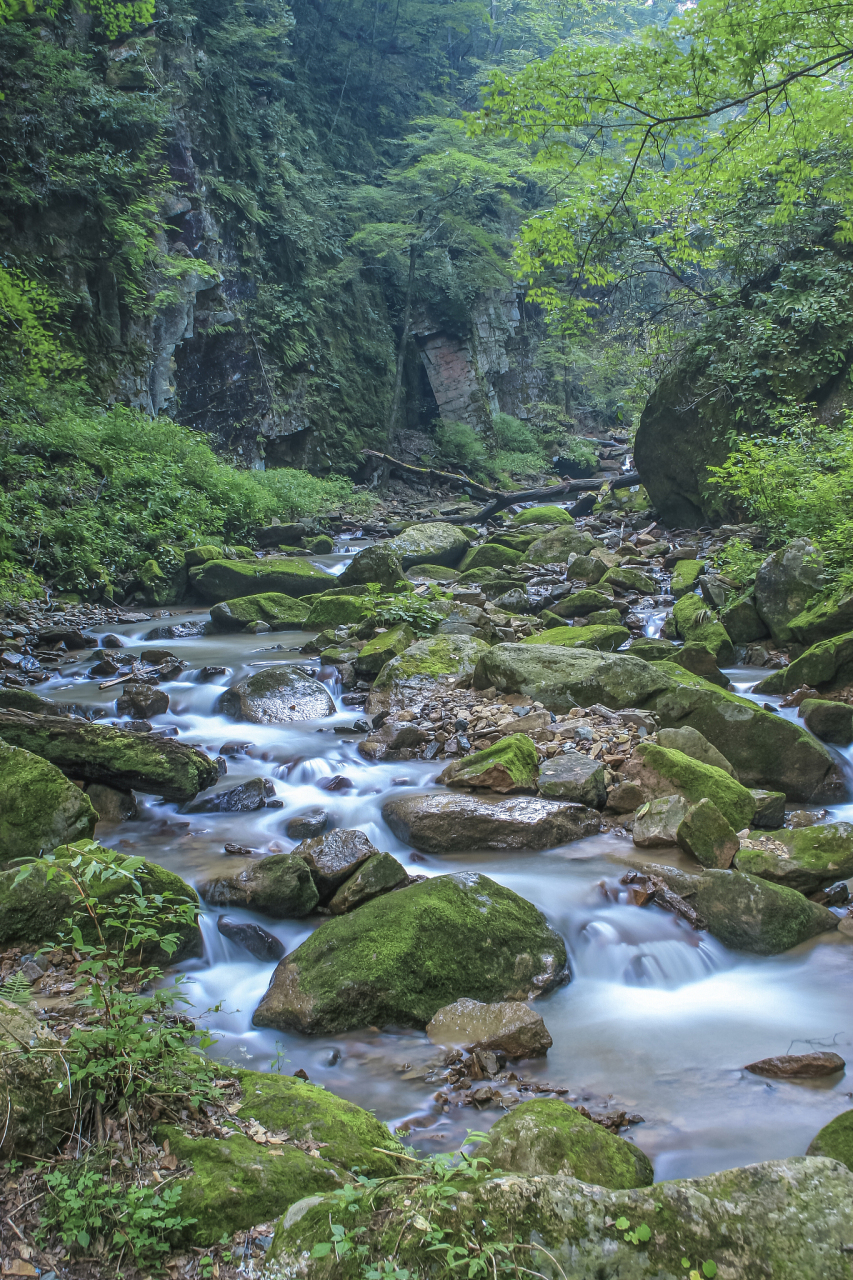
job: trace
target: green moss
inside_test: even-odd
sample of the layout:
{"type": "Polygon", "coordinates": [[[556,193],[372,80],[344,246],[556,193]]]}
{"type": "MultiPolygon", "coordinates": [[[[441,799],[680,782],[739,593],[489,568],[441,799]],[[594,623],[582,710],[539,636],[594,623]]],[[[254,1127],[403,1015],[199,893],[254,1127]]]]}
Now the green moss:
{"type": "Polygon", "coordinates": [[[837,917],[824,907],[812,902],[796,891],[738,871],[707,870],[698,880],[695,892],[689,898],[713,935],[730,948],[760,955],[780,954],[817,935],[837,929],[837,917]]]}
{"type": "Polygon", "coordinates": [[[492,534],[486,540],[486,545],[497,545],[514,551],[525,552],[541,535],[539,531],[525,533],[509,531],[492,534]]]}
{"type": "Polygon", "coordinates": [[[323,596],[312,605],[302,624],[303,630],[318,631],[331,627],[354,625],[371,616],[375,611],[375,606],[371,596],[362,596],[337,595],[335,596],[323,596]]]}
{"type": "Polygon", "coordinates": [[[98,816],[88,797],[52,764],[36,755],[0,741],[0,863],[23,857],[36,857],[43,852],[50,852],[59,846],[93,835],[98,816]]]}
{"type": "Polygon", "coordinates": [[[705,798],[710,799],[734,830],[738,831],[750,825],[755,811],[755,801],[749,790],[722,770],[686,755],[680,751],[649,743],[640,743],[634,753],[633,762],[641,762],[644,769],[656,775],[672,788],[671,792],[659,791],[660,795],[678,793],[694,804],[705,798]]]}
{"type": "Polygon", "coordinates": [[[526,559],[533,564],[565,563],[571,554],[586,555],[598,545],[589,533],[579,531],[572,525],[565,525],[543,536],[531,545],[526,554],[526,559]]]}
{"type": "Polygon", "coordinates": [[[372,675],[377,674],[387,662],[406,651],[415,641],[415,634],[407,623],[401,623],[377,635],[364,646],[355,659],[356,670],[361,674],[372,675]]]}
{"type": "Polygon", "coordinates": [[[614,652],[630,639],[630,632],[624,627],[617,625],[601,625],[589,624],[581,627],[557,627],[525,638],[521,643],[528,644],[554,644],[574,648],[589,648],[609,652],[614,652]]]}
{"type": "Polygon", "coordinates": [[[553,505],[544,505],[526,509],[518,512],[512,517],[512,525],[521,526],[532,524],[574,524],[573,518],[564,508],[553,505]]]}
{"type": "Polygon", "coordinates": [[[853,1110],[848,1110],[837,1116],[819,1131],[807,1149],[807,1155],[826,1157],[840,1162],[853,1172],[853,1110]]]}
{"type": "Polygon", "coordinates": [[[535,791],[539,767],[539,758],[535,745],[525,733],[519,732],[508,735],[492,745],[449,765],[439,777],[438,782],[442,784],[477,787],[486,787],[499,792],[520,791],[535,791]]]}
{"type": "Polygon", "coordinates": [[[384,852],[375,854],[359,867],[357,871],[338,888],[328,903],[329,909],[333,915],[343,914],[356,909],[366,902],[406,883],[408,879],[408,872],[391,854],[384,852]]]}
{"type": "Polygon", "coordinates": [[[670,641],[665,639],[648,637],[639,637],[631,642],[627,652],[631,655],[650,662],[670,659],[676,650],[676,646],[670,641]]]}
{"type": "Polygon", "coordinates": [[[459,571],[445,566],[430,564],[417,564],[407,574],[412,580],[425,578],[431,578],[441,583],[453,583],[460,579],[459,571]]]}
{"type": "Polygon", "coordinates": [[[608,569],[601,581],[602,584],[608,584],[625,591],[634,591],[642,595],[654,595],[660,590],[659,585],[651,576],[638,569],[619,566],[608,569]]]}
{"type": "Polygon", "coordinates": [[[464,996],[486,1002],[525,997],[535,989],[534,980],[545,971],[561,971],[566,963],[565,945],[533,905],[483,875],[468,873],[461,875],[441,875],[371,901],[351,914],[329,919],[280,963],[271,985],[254,1016],[254,1025],[296,1030],[306,1034],[333,1034],[366,1025],[426,1026],[438,1009],[464,996]]]}
{"type": "Polygon", "coordinates": [[[711,868],[728,868],[739,847],[737,834],[713,802],[706,798],[691,806],[677,828],[676,841],[680,847],[695,858],[701,865],[711,868]]]}
{"type": "Polygon", "coordinates": [[[846,821],[791,830],[750,832],[750,842],[760,844],[769,841],[784,848],[741,848],[736,857],[736,864],[739,870],[808,894],[839,880],[845,880],[853,876],[853,826],[846,821]]]}
{"type": "Polygon", "coordinates": [[[502,692],[523,694],[554,712],[565,712],[576,706],[590,706],[598,702],[615,709],[645,706],[658,694],[678,687],[671,676],[661,670],[662,664],[649,664],[626,654],[608,654],[585,648],[570,648],[549,644],[546,636],[540,644],[499,644],[487,651],[478,662],[473,687],[483,689],[493,685],[502,692]]]}
{"type": "Polygon", "coordinates": [[[694,590],[697,580],[704,570],[704,563],[697,560],[680,560],[675,565],[672,572],[672,579],[671,583],[672,593],[676,600],[694,590]]]}
{"type": "Polygon", "coordinates": [[[555,1099],[537,1099],[523,1103],[501,1118],[489,1132],[488,1139],[477,1148],[476,1156],[488,1159],[493,1167],[514,1173],[539,1174],[559,1174],[578,1179],[583,1182],[613,1189],[623,1189],[650,1185],[654,1179],[651,1162],[638,1148],[582,1115],[566,1103],[555,1099]]]}
{"type": "Polygon", "coordinates": [[[600,590],[589,588],[585,588],[576,591],[560,600],[552,607],[551,612],[561,617],[569,617],[584,616],[594,611],[611,608],[614,600],[612,589],[600,590]]]}
{"type": "Polygon", "coordinates": [[[524,557],[522,550],[513,550],[497,544],[484,543],[467,551],[459,566],[460,573],[484,567],[500,569],[517,565],[524,557]]]}
{"type": "Polygon", "coordinates": [[[699,596],[689,593],[676,602],[672,614],[679,636],[684,640],[700,643],[713,653],[719,665],[723,666],[731,664],[734,660],[734,650],[730,639],[724,628],[713,613],[699,596]]]}
{"type": "Polygon", "coordinates": [[[405,681],[417,677],[436,678],[446,674],[461,675],[472,674],[478,660],[489,649],[486,643],[473,637],[449,635],[438,635],[415,643],[404,652],[386,663],[377,676],[374,687],[379,690],[390,688],[395,681],[405,681]]]}
{"type": "Polygon", "coordinates": [[[190,585],[202,598],[215,602],[270,592],[300,597],[311,592],[320,592],[330,584],[331,575],[313,565],[306,557],[269,557],[251,562],[221,560],[208,562],[189,570],[190,585]]]}
{"type": "Polygon", "coordinates": [[[212,545],[204,545],[188,549],[184,555],[184,561],[187,568],[202,565],[208,562],[221,560],[223,555],[222,548],[212,545]]]}
{"type": "Polygon", "coordinates": [[[201,897],[212,906],[220,907],[239,906],[279,919],[300,918],[309,915],[317,905],[319,896],[309,869],[303,859],[292,854],[281,853],[250,861],[238,872],[226,872],[222,875],[199,883],[198,890],[201,897]]]}
{"type": "Polygon", "coordinates": [[[455,568],[469,548],[468,538],[455,526],[437,523],[417,523],[385,544],[386,548],[399,556],[404,569],[420,564],[445,564],[455,568]]]}
{"type": "Polygon", "coordinates": [[[823,600],[807,607],[794,617],[788,625],[790,630],[798,642],[809,645],[849,631],[853,625],[853,594],[848,594],[836,599],[823,600]]]}
{"type": "Polygon", "coordinates": [[[787,666],[773,673],[759,684],[758,689],[762,692],[790,692],[805,685],[829,691],[846,686],[853,680],[853,631],[828,639],[819,641],[787,666]]]}
{"type": "Polygon", "coordinates": [[[241,630],[258,621],[266,622],[273,629],[286,629],[299,627],[308,614],[309,606],[304,602],[280,593],[270,592],[251,596],[242,597],[216,604],[211,609],[211,619],[217,629],[225,631],[241,630]]]}

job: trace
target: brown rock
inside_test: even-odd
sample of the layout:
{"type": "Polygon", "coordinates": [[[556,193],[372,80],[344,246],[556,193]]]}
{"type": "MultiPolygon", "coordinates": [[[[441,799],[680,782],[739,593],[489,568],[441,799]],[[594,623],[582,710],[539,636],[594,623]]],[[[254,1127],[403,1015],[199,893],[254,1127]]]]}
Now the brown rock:
{"type": "Polygon", "coordinates": [[[330,898],[344,881],[348,879],[365,863],[379,852],[366,835],[360,830],[335,829],[316,837],[304,840],[292,851],[293,855],[302,859],[307,863],[322,903],[330,898]]]}
{"type": "Polygon", "coordinates": [[[138,719],[148,719],[153,716],[163,714],[169,709],[169,696],[164,690],[146,683],[132,681],[126,684],[116,703],[116,713],[138,719]]]}
{"type": "Polygon", "coordinates": [[[846,1064],[844,1059],[835,1052],[816,1051],[799,1055],[783,1055],[760,1060],[748,1065],[743,1069],[755,1074],[779,1078],[814,1078],[828,1076],[844,1070],[846,1064]]]}
{"type": "Polygon", "coordinates": [[[467,1050],[479,1049],[503,1053],[512,1058],[543,1056],[553,1043],[541,1015],[519,1001],[506,1001],[494,1003],[482,1003],[466,997],[438,1010],[425,1029],[429,1039],[436,1044],[463,1048],[467,1050]]]}

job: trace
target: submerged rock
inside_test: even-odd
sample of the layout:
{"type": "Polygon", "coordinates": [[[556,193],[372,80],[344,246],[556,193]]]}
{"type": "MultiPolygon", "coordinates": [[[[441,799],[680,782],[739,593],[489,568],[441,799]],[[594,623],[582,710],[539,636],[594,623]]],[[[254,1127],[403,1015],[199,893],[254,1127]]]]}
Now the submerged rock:
{"type": "Polygon", "coordinates": [[[776,884],[787,886],[806,894],[811,894],[835,881],[853,876],[853,823],[839,822],[798,828],[750,833],[749,838],[741,843],[735,859],[738,869],[776,884]]]}
{"type": "Polygon", "coordinates": [[[287,723],[321,718],[334,714],[335,708],[334,700],[322,684],[291,666],[280,665],[264,669],[250,676],[244,677],[221,695],[217,708],[220,712],[233,718],[253,723],[266,724],[287,723]]]}
{"type": "Polygon", "coordinates": [[[218,932],[244,949],[256,958],[264,962],[278,961],[285,955],[285,948],[279,939],[261,926],[252,922],[230,920],[225,916],[220,916],[217,922],[218,932]]]}
{"type": "Polygon", "coordinates": [[[405,796],[385,801],[382,812],[383,818],[398,838],[424,852],[436,854],[465,852],[477,849],[544,849],[597,833],[600,828],[600,815],[594,810],[570,802],[523,796],[500,800],[476,796],[435,793],[405,796]]]}
{"type": "Polygon", "coordinates": [[[285,828],[285,833],[290,840],[299,841],[317,836],[322,833],[329,823],[329,814],[324,810],[315,808],[298,815],[288,821],[285,828]]]}
{"type": "Polygon", "coordinates": [[[311,913],[319,902],[319,896],[306,861],[289,854],[276,854],[250,863],[238,873],[214,878],[198,884],[198,891],[203,900],[213,906],[242,906],[276,918],[299,918],[311,913]]]}
{"type": "Polygon", "coordinates": [[[30,752],[0,741],[0,863],[20,858],[33,858],[79,839],[93,836],[98,815],[90,799],[54,765],[30,752]]]}
{"type": "Polygon", "coordinates": [[[488,789],[500,793],[535,790],[539,768],[538,754],[532,741],[524,732],[506,736],[491,746],[449,764],[438,777],[437,782],[442,785],[488,789]]]}
{"type": "Polygon", "coordinates": [[[164,690],[152,685],[140,682],[129,681],[124,685],[121,693],[116,702],[116,711],[118,715],[138,719],[146,719],[163,714],[169,709],[170,701],[169,696],[164,690]]]}
{"type": "Polygon", "coordinates": [[[846,1064],[843,1058],[835,1052],[824,1052],[816,1051],[805,1054],[778,1056],[754,1062],[744,1067],[746,1071],[775,1078],[819,1078],[838,1073],[844,1069],[846,1064]]]}
{"type": "Polygon", "coordinates": [[[463,997],[454,1003],[438,1010],[426,1027],[426,1034],[433,1043],[444,1046],[461,1048],[467,1051],[481,1049],[504,1054],[514,1059],[544,1056],[553,1043],[540,1014],[521,1001],[503,1001],[489,1004],[463,997]]]}
{"type": "Polygon", "coordinates": [[[437,876],[368,902],[356,912],[328,920],[277,966],[268,991],[254,1015],[253,1024],[314,1034],[335,1034],[366,1025],[425,1026],[439,1009],[465,995],[486,1002],[540,995],[565,979],[566,946],[537,909],[514,892],[477,873],[437,876]]]}

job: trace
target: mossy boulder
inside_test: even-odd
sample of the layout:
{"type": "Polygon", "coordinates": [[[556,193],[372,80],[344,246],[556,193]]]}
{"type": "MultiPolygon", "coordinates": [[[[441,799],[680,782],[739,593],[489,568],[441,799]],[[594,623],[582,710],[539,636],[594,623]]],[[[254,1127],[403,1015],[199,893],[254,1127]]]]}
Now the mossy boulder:
{"type": "Polygon", "coordinates": [[[730,638],[716,616],[699,596],[690,594],[684,596],[676,602],[673,611],[673,618],[679,635],[683,640],[699,643],[712,652],[719,665],[730,665],[734,660],[734,651],[730,638]]]}
{"type": "Polygon", "coordinates": [[[514,551],[525,552],[541,535],[541,531],[536,530],[524,533],[511,530],[492,534],[485,540],[488,545],[498,545],[514,551]]]}
{"type": "Polygon", "coordinates": [[[11,746],[22,748],[53,764],[68,777],[101,784],[126,792],[133,790],[161,796],[167,800],[181,802],[193,799],[198,792],[218,781],[218,766],[200,749],[172,739],[129,732],[109,726],[55,716],[38,716],[7,710],[0,713],[0,738],[11,746]]]}
{"type": "Polygon", "coordinates": [[[438,783],[444,785],[487,789],[504,794],[517,791],[532,791],[536,789],[539,761],[537,750],[531,739],[525,733],[515,733],[502,738],[496,743],[448,765],[437,779],[438,783]]]}
{"type": "Polygon", "coordinates": [[[630,632],[620,625],[587,624],[581,627],[558,627],[524,638],[522,644],[541,644],[556,645],[572,648],[585,648],[598,650],[604,652],[616,652],[630,637],[630,632]]]}
{"type": "Polygon", "coordinates": [[[755,581],[754,594],[758,614],[769,629],[777,646],[788,645],[793,638],[790,623],[822,590],[826,582],[823,558],[817,548],[806,538],[798,538],[768,556],[758,570],[755,581]]]}
{"type": "Polygon", "coordinates": [[[606,775],[604,763],[576,750],[567,750],[541,763],[537,783],[540,794],[550,798],[567,800],[600,810],[604,805],[607,797],[606,775]]]}
{"type": "Polygon", "coordinates": [[[302,557],[266,557],[252,562],[221,560],[210,561],[189,570],[190,585],[203,599],[216,602],[259,594],[274,593],[297,597],[313,592],[318,592],[329,585],[332,575],[312,564],[309,559],[302,557]]]}
{"type": "Polygon", "coordinates": [[[698,676],[722,688],[728,689],[730,683],[727,677],[720,671],[715,653],[704,644],[696,641],[687,641],[671,657],[671,662],[698,676]]]}
{"type": "Polygon", "coordinates": [[[787,666],[774,672],[756,687],[758,691],[770,693],[788,693],[805,685],[827,691],[844,687],[853,682],[853,631],[816,643],[787,666]]]}
{"type": "Polygon", "coordinates": [[[713,802],[706,798],[689,808],[676,830],[676,841],[683,850],[691,855],[704,867],[725,869],[731,866],[739,847],[738,837],[731,825],[713,802]]]}
{"type": "Polygon", "coordinates": [[[568,576],[573,580],[584,581],[587,585],[592,586],[599,582],[607,571],[607,566],[602,560],[591,555],[575,555],[568,560],[568,576]]]}
{"type": "Polygon", "coordinates": [[[749,790],[724,771],[686,755],[682,752],[651,743],[640,743],[623,771],[626,777],[640,786],[648,798],[658,798],[675,794],[681,795],[693,805],[706,798],[711,800],[736,832],[750,825],[755,811],[755,802],[749,790]]]}
{"type": "Polygon", "coordinates": [[[573,524],[563,526],[543,536],[530,545],[526,554],[527,561],[534,564],[541,564],[567,562],[569,555],[586,555],[596,547],[596,542],[590,533],[578,531],[573,524]]]}
{"type": "Polygon", "coordinates": [[[0,1155],[7,1160],[19,1153],[31,1158],[51,1155],[72,1130],[75,1112],[70,1093],[67,1067],[62,1052],[62,1043],[31,1009],[26,1009],[0,998],[0,1051],[3,1067],[0,1077],[0,1104],[4,1118],[4,1125],[0,1139],[0,1155]]]}
{"type": "Polygon", "coordinates": [[[414,566],[404,574],[406,578],[412,581],[421,581],[426,578],[442,583],[454,583],[460,579],[459,571],[446,566],[427,564],[414,566]]]}
{"type": "Polygon", "coordinates": [[[733,777],[735,772],[732,766],[722,753],[715,747],[697,730],[687,725],[680,728],[662,728],[657,733],[657,742],[662,747],[676,750],[705,764],[721,769],[733,777]]]}
{"type": "Polygon", "coordinates": [[[677,646],[670,640],[643,636],[632,641],[626,652],[631,655],[649,662],[671,659],[677,650],[677,646]]]}
{"type": "Polygon", "coordinates": [[[365,903],[406,883],[408,874],[404,867],[388,852],[378,852],[371,857],[338,888],[327,904],[332,915],[341,915],[357,909],[365,903]]]}
{"type": "Polygon", "coordinates": [[[217,707],[221,713],[250,723],[269,724],[288,723],[325,717],[335,713],[335,704],[324,685],[291,666],[277,665],[244,677],[221,695],[217,707]]]}
{"type": "Polygon", "coordinates": [[[396,707],[408,709],[438,682],[446,682],[447,676],[457,680],[471,675],[483,654],[489,651],[489,645],[474,636],[445,634],[417,641],[382,667],[376,679],[367,704],[368,714],[374,714],[380,710],[396,707]]]}
{"type": "Polygon", "coordinates": [[[839,880],[845,880],[853,876],[853,823],[839,822],[789,830],[753,831],[736,854],[736,864],[739,870],[808,894],[839,880]]]}
{"type": "Polygon", "coordinates": [[[659,585],[652,577],[639,569],[622,566],[609,568],[601,581],[601,585],[610,585],[624,591],[636,592],[641,595],[654,595],[660,590],[659,585]]]}
{"type": "Polygon", "coordinates": [[[706,923],[710,932],[728,947],[761,955],[780,954],[817,935],[837,928],[838,918],[828,909],[810,901],[797,891],[742,872],[710,869],[699,877],[695,892],[688,899],[706,923]]]}
{"type": "Polygon", "coordinates": [[[753,820],[754,827],[771,830],[781,829],[785,816],[785,804],[786,798],[784,793],[753,788],[751,792],[756,801],[756,810],[753,820]]]}
{"type": "Polygon", "coordinates": [[[301,601],[280,593],[270,592],[256,595],[237,598],[214,605],[211,609],[211,621],[217,631],[240,631],[257,622],[265,622],[274,630],[298,629],[309,612],[308,606],[301,601]]]}
{"type": "Polygon", "coordinates": [[[752,593],[746,593],[723,608],[720,613],[720,620],[734,644],[747,644],[767,637],[769,633],[757,610],[752,593]]]}
{"type": "Polygon", "coordinates": [[[828,638],[851,631],[853,627],[853,592],[836,597],[818,601],[807,606],[790,621],[789,628],[794,639],[800,644],[811,645],[828,638]]]}
{"type": "Polygon", "coordinates": [[[843,702],[819,699],[806,699],[799,705],[799,713],[808,729],[822,741],[841,746],[846,746],[853,742],[853,706],[843,702]]]}
{"type": "Polygon", "coordinates": [[[672,594],[676,600],[695,590],[698,579],[703,572],[705,567],[704,562],[696,560],[681,560],[675,563],[672,573],[671,586],[672,594]]]}
{"type": "Polygon", "coordinates": [[[404,569],[421,564],[435,564],[456,567],[469,549],[469,540],[458,527],[442,523],[417,523],[385,543],[385,547],[399,558],[404,569]]]}
{"type": "Polygon", "coordinates": [[[565,509],[553,504],[528,508],[515,513],[511,521],[514,526],[521,527],[527,525],[551,524],[564,525],[574,525],[573,517],[565,509]]]}
{"type": "Polygon", "coordinates": [[[651,1162],[637,1147],[585,1117],[565,1102],[555,1099],[535,1099],[521,1104],[500,1119],[490,1130],[486,1141],[475,1150],[478,1157],[488,1159],[493,1167],[509,1172],[534,1175],[559,1174],[601,1187],[624,1189],[651,1185],[654,1179],[651,1162]]]}
{"type": "Polygon", "coordinates": [[[521,693],[532,701],[540,701],[552,712],[565,712],[576,706],[590,706],[598,702],[614,709],[642,706],[667,689],[676,688],[678,684],[657,665],[652,665],[626,654],[601,653],[587,647],[570,649],[545,642],[538,644],[499,644],[488,650],[479,660],[474,675],[474,687],[480,689],[492,686],[505,693],[521,693]]]}
{"type": "Polygon", "coordinates": [[[355,660],[355,668],[358,674],[369,676],[376,675],[386,663],[396,656],[406,651],[415,641],[415,634],[407,623],[400,623],[378,634],[362,648],[355,660]]]}
{"type": "Polygon", "coordinates": [[[207,544],[189,549],[184,554],[184,562],[187,568],[199,566],[212,561],[220,561],[223,557],[223,548],[207,544]]]}
{"type": "Polygon", "coordinates": [[[340,626],[349,626],[358,624],[375,614],[375,604],[370,596],[325,595],[312,603],[309,611],[302,623],[302,630],[319,631],[340,626]]]}
{"type": "Polygon", "coordinates": [[[462,560],[459,566],[460,573],[485,567],[498,569],[512,567],[521,562],[524,557],[522,550],[513,550],[497,544],[484,543],[478,546],[470,548],[462,560]]]}
{"type": "Polygon", "coordinates": [[[198,891],[203,900],[212,906],[221,907],[240,906],[277,919],[304,917],[312,912],[319,902],[319,895],[310,871],[304,860],[291,854],[277,854],[257,860],[250,861],[239,871],[205,880],[198,885],[198,891]]]}
{"type": "Polygon", "coordinates": [[[357,584],[377,583],[385,590],[393,586],[403,577],[403,566],[399,554],[387,544],[378,543],[358,551],[339,577],[340,585],[344,587],[357,584]]]}
{"type": "Polygon", "coordinates": [[[56,848],[93,835],[98,816],[89,798],[54,765],[24,749],[8,745],[0,739],[0,863],[20,858],[32,858],[56,848]]]}
{"type": "Polygon", "coordinates": [[[254,1016],[254,1024],[309,1034],[335,1034],[367,1025],[426,1026],[438,1009],[464,996],[486,1002],[526,998],[546,991],[563,979],[567,959],[564,942],[532,904],[486,877],[472,872],[434,877],[369,902],[350,915],[330,918],[277,966],[268,990],[254,1016]]]}
{"type": "Polygon", "coordinates": [[[840,1162],[853,1172],[853,1110],[848,1110],[837,1116],[819,1131],[807,1148],[807,1156],[820,1156],[840,1162]]]}
{"type": "Polygon", "coordinates": [[[583,617],[594,611],[611,608],[614,602],[612,588],[607,592],[590,588],[584,588],[573,592],[571,595],[566,596],[551,607],[551,611],[558,616],[566,618],[583,617]]]}

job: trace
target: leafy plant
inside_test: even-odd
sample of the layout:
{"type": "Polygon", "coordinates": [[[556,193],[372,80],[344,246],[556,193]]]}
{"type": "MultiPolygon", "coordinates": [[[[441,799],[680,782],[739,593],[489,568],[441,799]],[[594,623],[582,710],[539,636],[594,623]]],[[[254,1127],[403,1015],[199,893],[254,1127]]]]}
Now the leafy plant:
{"type": "Polygon", "coordinates": [[[486,460],[486,450],[482,438],[469,424],[461,422],[441,421],[435,429],[435,445],[438,457],[441,462],[457,467],[466,468],[470,467],[477,468],[486,460]]]}
{"type": "Polygon", "coordinates": [[[753,584],[758,569],[765,558],[765,553],[754,550],[748,542],[740,539],[730,539],[715,556],[715,566],[719,572],[742,588],[753,584]]]}
{"type": "Polygon", "coordinates": [[[433,588],[425,595],[417,595],[412,592],[381,596],[376,599],[376,613],[382,624],[389,627],[406,622],[417,635],[426,635],[433,631],[443,619],[443,615],[433,607],[434,598],[445,598],[447,594],[433,588]]]}

